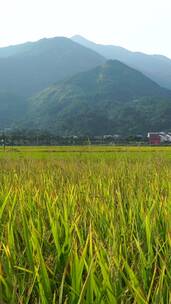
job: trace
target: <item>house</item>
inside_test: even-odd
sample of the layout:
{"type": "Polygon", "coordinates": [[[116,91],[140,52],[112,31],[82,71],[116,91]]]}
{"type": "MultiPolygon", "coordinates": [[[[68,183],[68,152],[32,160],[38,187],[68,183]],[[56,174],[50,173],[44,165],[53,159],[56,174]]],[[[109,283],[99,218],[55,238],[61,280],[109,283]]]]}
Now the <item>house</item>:
{"type": "Polygon", "coordinates": [[[149,132],[147,138],[148,136],[149,142],[149,144],[152,145],[160,145],[162,143],[171,143],[171,135],[170,133],[160,132],[149,132]]]}
{"type": "Polygon", "coordinates": [[[152,145],[160,145],[162,141],[162,139],[160,133],[148,133],[148,136],[147,136],[149,140],[149,144],[152,145]]]}

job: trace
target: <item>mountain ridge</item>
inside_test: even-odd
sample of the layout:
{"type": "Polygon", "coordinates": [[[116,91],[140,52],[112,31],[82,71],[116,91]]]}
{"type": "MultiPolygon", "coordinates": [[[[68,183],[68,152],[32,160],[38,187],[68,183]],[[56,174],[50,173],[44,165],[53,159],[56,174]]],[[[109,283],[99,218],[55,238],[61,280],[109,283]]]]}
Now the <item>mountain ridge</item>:
{"type": "MultiPolygon", "coordinates": [[[[0,128],[6,127],[33,128],[44,129],[50,130],[61,135],[81,135],[85,134],[94,135],[100,135],[108,133],[124,133],[132,134],[149,132],[149,130],[158,131],[165,130],[163,131],[171,130],[170,118],[171,116],[171,94],[169,90],[161,87],[150,77],[137,70],[136,68],[117,60],[110,60],[106,61],[105,57],[93,50],[69,39],[64,37],[50,38],[41,39],[37,42],[29,43],[17,46],[17,49],[5,49],[7,56],[2,58],[2,49],[0,49],[0,107],[1,111],[0,116],[0,128]]],[[[169,59],[156,55],[158,61],[165,61],[165,64],[170,63],[169,59]]],[[[123,48],[117,47],[118,53],[123,48]]],[[[123,54],[130,52],[123,49],[123,54]]],[[[147,57],[149,61],[152,57],[147,57]]]]}
{"type": "MultiPolygon", "coordinates": [[[[30,126],[36,128],[48,129],[59,135],[96,135],[121,133],[125,132],[129,134],[136,133],[144,133],[148,131],[152,128],[157,129],[158,117],[156,122],[152,116],[150,119],[150,114],[153,110],[158,116],[157,108],[160,107],[164,109],[167,107],[171,113],[171,91],[162,88],[141,73],[133,69],[118,61],[109,60],[104,64],[89,71],[80,73],[62,82],[52,86],[30,99],[29,113],[25,121],[25,127],[30,128],[30,126]]],[[[168,126],[168,119],[163,123],[163,127],[168,126]]]]}
{"type": "Polygon", "coordinates": [[[20,45],[16,47],[19,47],[19,53],[5,58],[0,57],[0,90],[6,90],[22,96],[29,96],[45,88],[53,83],[75,74],[79,72],[87,70],[105,62],[105,58],[93,51],[76,43],[69,39],[61,36],[61,38],[42,39],[40,41],[22,46],[25,50],[21,52],[20,45]]]}
{"type": "Polygon", "coordinates": [[[161,55],[148,55],[144,53],[140,52],[133,52],[126,49],[122,47],[113,45],[107,45],[97,44],[79,35],[74,35],[76,36],[71,37],[72,40],[97,52],[103,56],[108,59],[113,59],[119,60],[127,65],[136,69],[140,71],[148,77],[149,77],[156,82],[161,86],[171,89],[171,59],[165,56],[161,55]]]}

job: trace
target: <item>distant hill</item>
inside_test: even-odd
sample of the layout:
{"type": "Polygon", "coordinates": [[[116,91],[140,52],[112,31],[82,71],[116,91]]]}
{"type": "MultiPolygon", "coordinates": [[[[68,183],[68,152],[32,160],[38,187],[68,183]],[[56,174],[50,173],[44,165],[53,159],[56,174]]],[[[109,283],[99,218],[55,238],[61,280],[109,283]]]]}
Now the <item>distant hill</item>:
{"type": "Polygon", "coordinates": [[[43,39],[36,42],[23,44],[22,45],[12,46],[5,48],[0,48],[0,90],[9,91],[21,96],[30,96],[52,84],[71,76],[79,72],[85,71],[93,68],[105,62],[105,58],[94,51],[80,45],[67,38],[61,37],[56,37],[58,38],[43,39]]]}
{"type": "Polygon", "coordinates": [[[123,134],[135,134],[140,133],[144,134],[150,130],[156,131],[163,130],[171,130],[171,92],[161,87],[141,73],[117,61],[110,60],[106,63],[91,70],[77,75],[58,84],[52,86],[43,91],[29,100],[29,111],[27,116],[24,120],[23,127],[47,129],[59,135],[86,135],[123,134]]]}
{"type": "Polygon", "coordinates": [[[164,56],[158,55],[148,55],[143,53],[137,52],[132,52],[128,50],[118,46],[97,44],[88,40],[81,36],[77,35],[73,37],[72,36],[72,40],[76,42],[97,52],[103,56],[108,59],[115,59],[120,61],[142,72],[156,82],[161,86],[171,89],[171,59],[164,56]]]}
{"type": "Polygon", "coordinates": [[[0,58],[6,58],[17,55],[30,51],[34,48],[35,43],[31,42],[26,42],[26,43],[15,45],[13,45],[5,47],[1,47],[0,50],[0,58]]]}

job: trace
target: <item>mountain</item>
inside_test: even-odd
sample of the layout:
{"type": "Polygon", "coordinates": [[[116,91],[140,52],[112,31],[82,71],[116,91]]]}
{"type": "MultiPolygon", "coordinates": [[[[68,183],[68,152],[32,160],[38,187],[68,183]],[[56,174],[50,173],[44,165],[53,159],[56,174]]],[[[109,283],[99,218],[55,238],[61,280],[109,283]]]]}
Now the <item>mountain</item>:
{"type": "Polygon", "coordinates": [[[4,91],[0,91],[0,129],[9,128],[10,128],[20,120],[22,116],[26,115],[27,107],[27,103],[21,97],[9,92],[4,91]]]}
{"type": "Polygon", "coordinates": [[[145,133],[151,130],[155,131],[171,129],[171,91],[162,88],[150,79],[139,72],[118,61],[109,60],[104,64],[89,71],[77,74],[69,79],[55,85],[51,86],[29,100],[29,109],[27,117],[25,117],[23,127],[46,129],[59,135],[95,135],[114,134],[118,133],[123,134],[130,134],[145,133]]]}
{"type": "Polygon", "coordinates": [[[1,47],[0,50],[0,58],[6,58],[23,53],[30,51],[34,48],[35,43],[29,42],[25,43],[16,45],[13,45],[5,47],[1,47]]]}
{"type": "Polygon", "coordinates": [[[73,37],[72,36],[72,40],[88,48],[93,50],[108,59],[115,59],[120,61],[140,71],[150,78],[156,82],[161,86],[171,89],[171,59],[164,56],[158,55],[148,55],[143,53],[137,52],[132,52],[128,50],[118,46],[97,44],[88,40],[81,36],[77,35],[73,37]]]}
{"type": "Polygon", "coordinates": [[[16,46],[13,46],[5,48],[0,48],[0,90],[9,91],[21,96],[30,96],[35,93],[60,80],[73,75],[79,72],[85,71],[93,68],[105,62],[105,58],[94,51],[80,45],[67,38],[61,37],[56,38],[46,39],[42,39],[36,42],[28,43],[16,46]]]}

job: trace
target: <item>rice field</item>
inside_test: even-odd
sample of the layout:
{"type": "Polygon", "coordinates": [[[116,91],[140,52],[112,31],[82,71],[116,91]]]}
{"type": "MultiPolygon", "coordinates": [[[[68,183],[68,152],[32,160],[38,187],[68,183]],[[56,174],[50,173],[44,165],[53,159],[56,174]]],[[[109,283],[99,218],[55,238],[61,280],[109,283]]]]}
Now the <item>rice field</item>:
{"type": "Polygon", "coordinates": [[[7,147],[5,152],[0,147],[0,304],[85,304],[120,304],[135,303],[146,304],[150,303],[161,304],[171,303],[171,147],[89,147],[7,147]]]}

